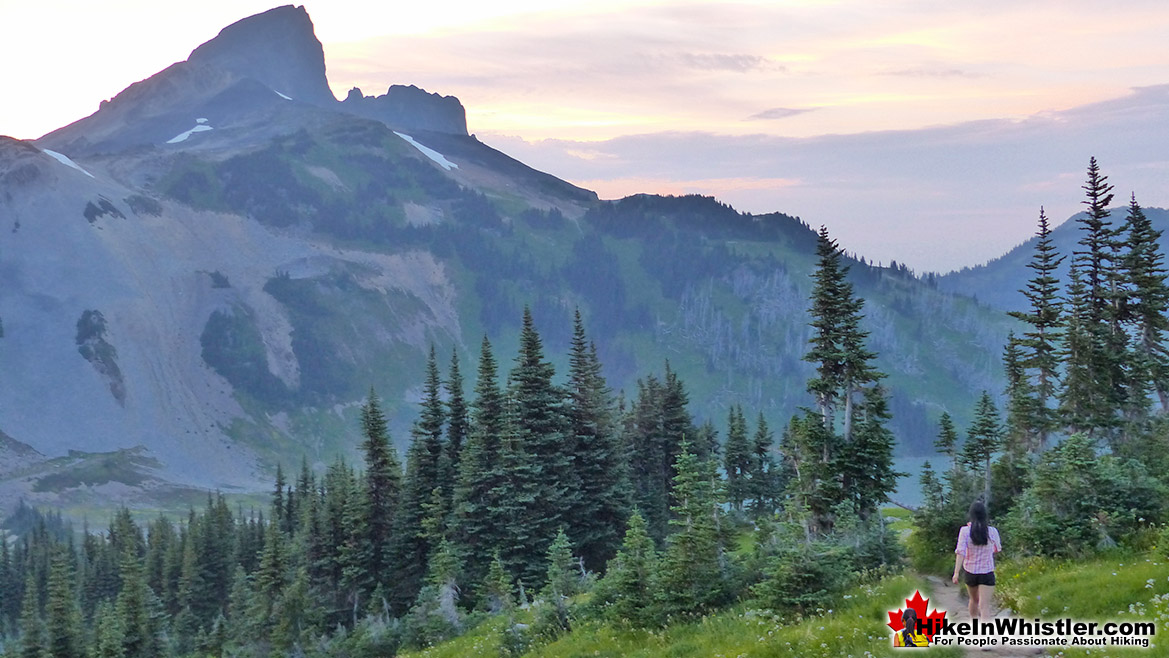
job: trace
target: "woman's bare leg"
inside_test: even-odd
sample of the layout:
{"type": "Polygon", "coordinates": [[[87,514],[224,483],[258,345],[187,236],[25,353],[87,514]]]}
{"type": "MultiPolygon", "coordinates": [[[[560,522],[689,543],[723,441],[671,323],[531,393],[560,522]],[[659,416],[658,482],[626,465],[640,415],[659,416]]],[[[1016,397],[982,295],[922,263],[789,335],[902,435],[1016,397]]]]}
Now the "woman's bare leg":
{"type": "Polygon", "coordinates": [[[980,619],[989,619],[993,618],[993,604],[994,586],[980,586],[980,619]]]}
{"type": "Polygon", "coordinates": [[[980,612],[980,591],[981,587],[976,585],[972,586],[968,585],[969,601],[969,613],[972,619],[978,617],[980,612]]]}

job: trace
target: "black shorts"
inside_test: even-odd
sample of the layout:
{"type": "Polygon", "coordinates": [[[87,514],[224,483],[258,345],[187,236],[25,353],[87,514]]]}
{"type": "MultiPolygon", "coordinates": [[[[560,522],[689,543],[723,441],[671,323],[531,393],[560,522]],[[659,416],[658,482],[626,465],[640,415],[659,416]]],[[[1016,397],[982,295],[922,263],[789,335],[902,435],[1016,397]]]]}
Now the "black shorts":
{"type": "Polygon", "coordinates": [[[971,573],[965,573],[965,582],[968,587],[979,586],[996,586],[995,572],[993,572],[979,574],[971,573]]]}

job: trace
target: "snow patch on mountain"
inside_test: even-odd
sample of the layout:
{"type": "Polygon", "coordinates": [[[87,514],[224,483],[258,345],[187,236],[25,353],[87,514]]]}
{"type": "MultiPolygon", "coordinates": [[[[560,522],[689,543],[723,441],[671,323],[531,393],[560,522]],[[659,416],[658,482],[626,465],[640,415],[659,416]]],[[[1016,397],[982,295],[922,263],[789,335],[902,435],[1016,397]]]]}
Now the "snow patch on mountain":
{"type": "Polygon", "coordinates": [[[197,121],[196,126],[170,139],[165,143],[172,144],[186,141],[193,133],[208,131],[214,129],[206,123],[206,119],[202,119],[197,121]]]}
{"type": "Polygon", "coordinates": [[[450,161],[442,154],[416,141],[409,135],[394,131],[394,133],[412,145],[434,162],[438,164],[448,171],[452,169],[457,169],[458,165],[450,161]]]}
{"type": "Polygon", "coordinates": [[[275,93],[283,99],[288,101],[292,101],[293,100],[291,97],[284,94],[279,91],[273,90],[275,93]]]}
{"type": "Polygon", "coordinates": [[[92,178],[96,178],[92,174],[81,167],[65,155],[48,149],[44,149],[43,152],[59,162],[80,172],[92,178]]]}

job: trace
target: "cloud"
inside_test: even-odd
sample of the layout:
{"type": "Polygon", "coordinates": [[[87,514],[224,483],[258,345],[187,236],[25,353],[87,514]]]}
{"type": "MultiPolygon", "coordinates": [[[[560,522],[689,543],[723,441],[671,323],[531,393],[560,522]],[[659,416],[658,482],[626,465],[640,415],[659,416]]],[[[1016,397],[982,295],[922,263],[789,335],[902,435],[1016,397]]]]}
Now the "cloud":
{"type": "Polygon", "coordinates": [[[785,67],[777,64],[762,56],[749,54],[727,54],[693,53],[679,53],[675,58],[686,67],[701,70],[713,70],[739,72],[767,69],[783,71],[785,67]]]}
{"type": "Polygon", "coordinates": [[[778,107],[765,110],[750,116],[745,120],[777,120],[799,115],[816,110],[817,108],[790,108],[778,107]]]}
{"type": "Polygon", "coordinates": [[[953,68],[946,69],[940,68],[909,68],[899,70],[885,71],[882,75],[898,77],[936,79],[956,78],[973,79],[983,77],[982,74],[970,72],[965,70],[953,68]]]}
{"type": "Polygon", "coordinates": [[[1095,155],[1121,197],[1134,190],[1142,206],[1169,207],[1169,193],[1164,184],[1169,160],[1169,86],[1136,89],[1124,97],[1020,120],[986,120],[932,128],[799,138],[759,135],[727,135],[704,131],[677,131],[625,136],[596,142],[549,140],[530,142],[514,137],[480,135],[484,141],[541,170],[612,196],[636,193],[710,193],[741,210],[760,213],[778,211],[799,216],[814,225],[827,224],[847,249],[885,263],[894,258],[920,271],[947,271],[995,258],[1032,235],[1040,205],[1056,223],[1081,210],[1083,173],[1089,157],[1095,155]],[[579,148],[606,154],[604,158],[582,159],[570,153],[579,148]]]}

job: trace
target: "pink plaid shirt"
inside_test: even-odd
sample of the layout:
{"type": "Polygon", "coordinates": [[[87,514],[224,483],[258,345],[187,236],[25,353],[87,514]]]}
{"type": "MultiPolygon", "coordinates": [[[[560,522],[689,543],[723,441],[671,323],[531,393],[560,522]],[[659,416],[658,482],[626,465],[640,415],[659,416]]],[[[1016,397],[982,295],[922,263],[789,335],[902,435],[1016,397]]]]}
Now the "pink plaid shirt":
{"type": "Polygon", "coordinates": [[[999,534],[996,528],[988,526],[988,544],[980,546],[973,544],[970,540],[970,524],[961,527],[958,538],[955,553],[964,555],[963,568],[966,573],[977,574],[992,573],[995,569],[993,554],[1002,550],[999,534]]]}

